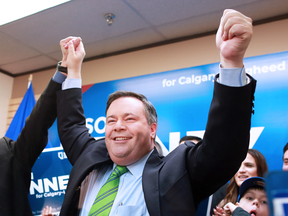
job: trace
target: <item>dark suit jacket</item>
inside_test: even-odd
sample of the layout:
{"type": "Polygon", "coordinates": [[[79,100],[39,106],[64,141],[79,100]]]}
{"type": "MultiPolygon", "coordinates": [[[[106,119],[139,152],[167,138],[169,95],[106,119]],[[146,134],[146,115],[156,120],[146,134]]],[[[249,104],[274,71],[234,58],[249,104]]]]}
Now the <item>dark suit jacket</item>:
{"type": "Polygon", "coordinates": [[[51,81],[37,102],[30,115],[26,120],[25,125],[16,141],[14,141],[6,137],[0,138],[0,172],[1,170],[0,179],[0,216],[20,216],[33,215],[29,204],[28,196],[31,179],[31,170],[34,163],[45,147],[47,143],[48,128],[52,125],[56,118],[56,91],[61,89],[61,84],[56,83],[51,81]]]}
{"type": "MultiPolygon", "coordinates": [[[[251,114],[256,82],[253,78],[250,83],[243,87],[229,87],[215,82],[214,92],[205,133],[203,141],[194,146],[191,142],[187,142],[183,145],[181,145],[165,157],[160,157],[155,149],[148,159],[144,168],[142,178],[142,182],[145,200],[150,216],[170,215],[181,216],[194,215],[199,202],[213,193],[230,179],[237,171],[241,163],[245,159],[248,148],[251,120],[251,114]]],[[[69,89],[57,93],[57,102],[58,126],[61,142],[68,157],[73,167],[70,177],[60,215],[78,215],[78,210],[80,189],[81,183],[92,170],[97,168],[105,163],[112,163],[106,148],[104,139],[96,141],[89,134],[85,124],[85,118],[82,105],[82,96],[81,89],[69,89]]]]}
{"type": "Polygon", "coordinates": [[[249,216],[252,214],[250,214],[246,211],[240,207],[237,207],[232,214],[232,216],[249,216]]]}
{"type": "Polygon", "coordinates": [[[227,194],[227,186],[230,184],[226,183],[213,194],[212,201],[210,209],[210,215],[213,215],[214,214],[213,209],[217,207],[220,202],[224,199],[227,194]]]}

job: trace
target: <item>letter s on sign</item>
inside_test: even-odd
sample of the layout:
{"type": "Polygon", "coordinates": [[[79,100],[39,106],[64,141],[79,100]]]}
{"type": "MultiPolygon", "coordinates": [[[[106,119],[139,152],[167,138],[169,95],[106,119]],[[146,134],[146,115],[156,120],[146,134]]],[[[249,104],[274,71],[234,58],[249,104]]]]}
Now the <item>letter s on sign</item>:
{"type": "Polygon", "coordinates": [[[106,117],[100,117],[96,119],[94,126],[95,130],[98,134],[102,134],[105,133],[106,119],[106,117]],[[104,126],[101,130],[99,127],[99,124],[102,120],[104,122],[104,126]]]}
{"type": "Polygon", "coordinates": [[[89,131],[88,131],[90,135],[93,131],[93,125],[88,124],[91,123],[93,123],[93,119],[91,118],[87,118],[86,121],[86,127],[87,127],[89,131]]]}

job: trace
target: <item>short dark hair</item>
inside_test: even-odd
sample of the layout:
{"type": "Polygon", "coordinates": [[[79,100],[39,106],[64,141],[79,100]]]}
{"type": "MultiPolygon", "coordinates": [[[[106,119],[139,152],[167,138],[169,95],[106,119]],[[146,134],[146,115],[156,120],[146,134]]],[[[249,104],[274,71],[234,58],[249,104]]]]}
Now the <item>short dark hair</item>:
{"type": "Polygon", "coordinates": [[[287,142],[283,149],[283,156],[285,153],[288,149],[288,144],[287,142]]]}
{"type": "Polygon", "coordinates": [[[202,139],[196,136],[185,136],[181,138],[179,142],[179,144],[184,141],[189,140],[194,140],[201,141],[202,139]]]}
{"type": "Polygon", "coordinates": [[[143,95],[135,92],[129,91],[124,91],[120,90],[118,91],[113,92],[115,93],[110,94],[108,99],[105,113],[107,114],[107,112],[112,102],[119,98],[124,97],[131,97],[135,98],[139,100],[143,103],[144,107],[145,114],[148,124],[151,125],[152,123],[156,123],[157,125],[157,113],[155,108],[151,102],[143,95]]]}

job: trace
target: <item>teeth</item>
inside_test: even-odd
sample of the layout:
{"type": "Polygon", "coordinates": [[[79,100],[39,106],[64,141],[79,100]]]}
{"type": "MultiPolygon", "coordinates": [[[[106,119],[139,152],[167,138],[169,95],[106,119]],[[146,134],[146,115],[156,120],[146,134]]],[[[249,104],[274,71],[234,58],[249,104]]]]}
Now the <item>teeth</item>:
{"type": "Polygon", "coordinates": [[[119,137],[115,138],[115,140],[127,140],[129,138],[122,137],[119,137]]]}

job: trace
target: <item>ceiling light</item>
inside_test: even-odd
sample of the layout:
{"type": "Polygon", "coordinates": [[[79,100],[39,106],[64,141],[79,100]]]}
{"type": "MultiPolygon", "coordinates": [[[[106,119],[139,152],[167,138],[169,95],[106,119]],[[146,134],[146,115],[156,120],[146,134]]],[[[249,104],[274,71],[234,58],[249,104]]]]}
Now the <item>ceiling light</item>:
{"type": "Polygon", "coordinates": [[[4,0],[6,1],[2,1],[0,5],[1,11],[0,25],[2,25],[22,18],[36,13],[44,10],[61,4],[69,1],[71,0],[48,0],[50,1],[42,0],[4,0]]]}
{"type": "Polygon", "coordinates": [[[105,13],[105,18],[108,24],[108,26],[111,26],[114,21],[115,15],[111,13],[107,13],[106,15],[105,13]]]}

